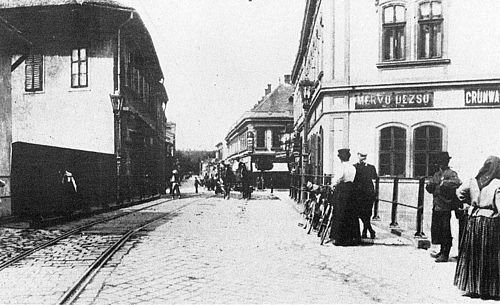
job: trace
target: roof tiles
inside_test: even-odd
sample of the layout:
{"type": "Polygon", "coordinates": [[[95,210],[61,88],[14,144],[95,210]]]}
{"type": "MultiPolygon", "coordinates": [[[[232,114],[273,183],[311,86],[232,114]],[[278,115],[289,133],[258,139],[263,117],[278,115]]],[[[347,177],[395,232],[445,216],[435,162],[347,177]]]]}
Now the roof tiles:
{"type": "Polygon", "coordinates": [[[128,8],[128,7],[115,0],[2,0],[0,3],[0,8],[13,8],[24,7],[47,6],[54,6],[76,4],[95,4],[108,6],[113,7],[128,8]]]}

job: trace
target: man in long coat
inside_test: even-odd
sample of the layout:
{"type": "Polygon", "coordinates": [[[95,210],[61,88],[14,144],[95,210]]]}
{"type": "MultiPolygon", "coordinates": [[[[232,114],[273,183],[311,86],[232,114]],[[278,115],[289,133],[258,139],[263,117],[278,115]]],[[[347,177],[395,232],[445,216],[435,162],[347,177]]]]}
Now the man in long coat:
{"type": "Polygon", "coordinates": [[[358,152],[359,162],[354,165],[356,169],[356,175],[354,181],[354,198],[358,211],[358,216],[363,223],[363,229],[361,237],[363,238],[367,238],[367,233],[369,230],[371,239],[375,239],[375,232],[372,227],[370,221],[372,214],[373,204],[375,200],[376,196],[373,180],[377,178],[377,173],[374,166],[366,163],[367,154],[364,152],[358,152]]]}
{"type": "Polygon", "coordinates": [[[436,258],[435,262],[448,262],[449,254],[452,244],[452,239],[450,221],[456,189],[460,186],[461,182],[456,172],[449,168],[449,161],[451,158],[447,152],[440,152],[436,159],[436,164],[439,168],[427,184],[425,189],[433,195],[433,204],[431,228],[431,239],[433,244],[440,244],[440,252],[430,255],[436,258]]]}

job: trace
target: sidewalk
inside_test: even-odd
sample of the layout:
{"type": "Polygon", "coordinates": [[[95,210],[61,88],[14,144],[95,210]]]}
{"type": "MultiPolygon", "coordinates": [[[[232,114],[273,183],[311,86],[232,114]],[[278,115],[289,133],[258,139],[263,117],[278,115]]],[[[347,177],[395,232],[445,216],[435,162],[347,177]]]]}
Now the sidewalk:
{"type": "MultiPolygon", "coordinates": [[[[372,221],[372,225],[376,232],[376,239],[362,239],[363,244],[388,245],[415,246],[417,248],[419,241],[411,235],[411,232],[403,232],[399,235],[391,233],[393,230],[379,221],[372,221]]],[[[299,204],[289,197],[289,193],[288,190],[274,190],[273,195],[280,199],[282,201],[287,203],[299,213],[302,213],[303,208],[302,204],[299,204]]]]}

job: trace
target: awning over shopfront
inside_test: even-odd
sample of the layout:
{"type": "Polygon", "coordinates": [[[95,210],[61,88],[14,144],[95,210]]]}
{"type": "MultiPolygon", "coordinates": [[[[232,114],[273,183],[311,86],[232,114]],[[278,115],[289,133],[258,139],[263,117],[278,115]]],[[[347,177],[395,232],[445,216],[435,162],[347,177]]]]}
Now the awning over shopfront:
{"type": "MultiPolygon", "coordinates": [[[[288,165],[287,163],[275,163],[274,162],[273,167],[271,170],[267,170],[264,172],[289,172],[288,165]]],[[[255,169],[257,168],[256,167],[255,162],[252,162],[252,165],[254,169],[254,171],[259,171],[255,169]]]]}

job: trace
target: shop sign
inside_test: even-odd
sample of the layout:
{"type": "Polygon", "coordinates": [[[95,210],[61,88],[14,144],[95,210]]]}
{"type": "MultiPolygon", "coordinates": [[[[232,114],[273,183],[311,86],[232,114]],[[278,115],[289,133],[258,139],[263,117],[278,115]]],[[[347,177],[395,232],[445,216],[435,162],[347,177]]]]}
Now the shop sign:
{"type": "Polygon", "coordinates": [[[386,92],[388,93],[381,92],[374,94],[364,94],[356,95],[353,97],[355,101],[355,109],[372,109],[395,108],[414,108],[433,107],[433,92],[386,92]]]}
{"type": "Polygon", "coordinates": [[[464,94],[465,106],[472,106],[495,105],[500,105],[500,89],[496,88],[483,88],[479,89],[468,89],[464,90],[464,94]]]}

